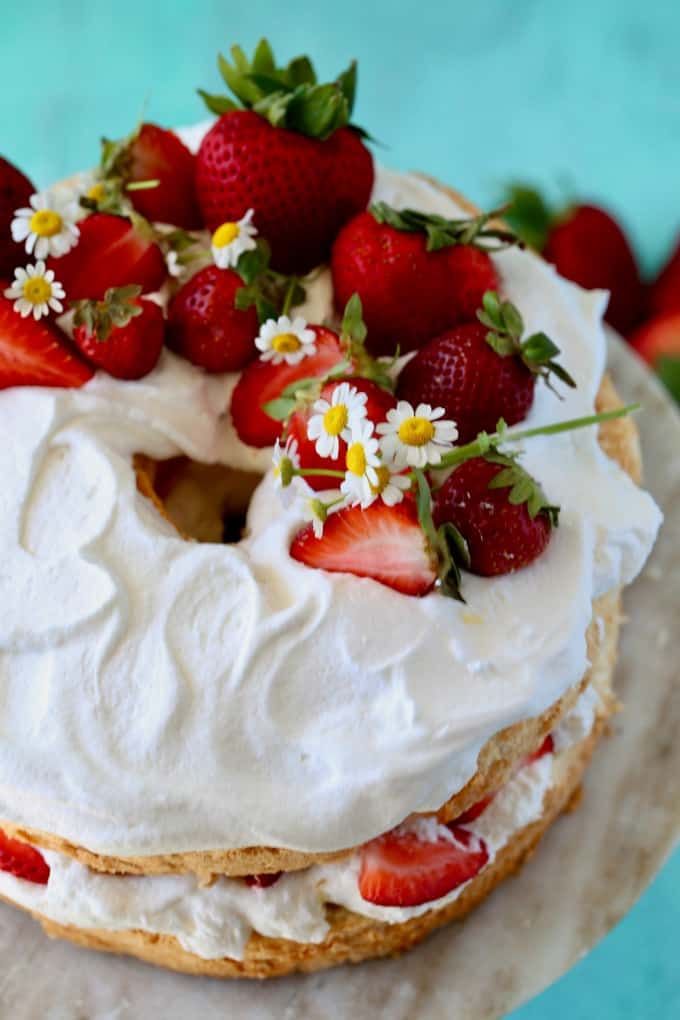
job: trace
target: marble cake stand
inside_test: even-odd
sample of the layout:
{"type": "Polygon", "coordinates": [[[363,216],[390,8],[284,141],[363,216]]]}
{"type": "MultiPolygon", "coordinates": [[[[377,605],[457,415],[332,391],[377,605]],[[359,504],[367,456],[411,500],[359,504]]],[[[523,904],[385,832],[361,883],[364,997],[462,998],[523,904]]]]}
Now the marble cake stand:
{"type": "Polygon", "coordinates": [[[228,983],[172,975],[127,959],[104,956],[48,940],[33,920],[7,906],[0,907],[0,1015],[20,1020],[140,1020],[158,1015],[167,1020],[242,1018],[246,1020],[360,1020],[367,1018],[438,1020],[494,1020],[549,985],[581,958],[633,905],[674,846],[680,827],[680,691],[677,662],[670,651],[680,603],[680,417],[655,381],[615,337],[611,341],[610,366],[619,390],[630,400],[640,400],[645,410],[639,415],[646,465],[646,482],[666,513],[666,523],[646,572],[627,593],[625,605],[630,624],[624,629],[616,688],[627,709],[614,720],[611,737],[602,743],[589,770],[580,809],[557,822],[520,876],[506,883],[464,923],[442,931],[404,958],[266,984],[228,983]]]}

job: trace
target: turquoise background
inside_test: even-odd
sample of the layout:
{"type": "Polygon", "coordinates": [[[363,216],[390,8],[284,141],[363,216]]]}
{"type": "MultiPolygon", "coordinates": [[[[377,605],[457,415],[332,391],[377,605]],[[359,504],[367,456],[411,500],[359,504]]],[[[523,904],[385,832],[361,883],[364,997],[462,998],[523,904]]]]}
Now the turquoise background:
{"type": "MultiPolygon", "coordinates": [[[[353,56],[360,60],[360,87],[355,119],[385,144],[377,157],[399,168],[420,168],[452,183],[485,206],[496,199],[506,181],[516,178],[538,182],[558,201],[577,195],[602,201],[622,216],[649,272],[658,264],[680,231],[680,4],[677,0],[570,0],[466,0],[462,2],[401,2],[397,0],[346,0],[342,3],[209,0],[101,3],[94,0],[3,4],[0,44],[0,151],[21,166],[39,186],[97,162],[99,136],[117,137],[129,131],[141,114],[164,125],[188,124],[204,117],[196,86],[218,91],[215,51],[237,41],[249,49],[265,33],[283,57],[310,52],[323,75],[332,76],[353,56]]],[[[680,1015],[680,856],[676,854],[635,909],[589,957],[543,995],[513,1014],[514,1020],[676,1020],[680,1015]]]]}

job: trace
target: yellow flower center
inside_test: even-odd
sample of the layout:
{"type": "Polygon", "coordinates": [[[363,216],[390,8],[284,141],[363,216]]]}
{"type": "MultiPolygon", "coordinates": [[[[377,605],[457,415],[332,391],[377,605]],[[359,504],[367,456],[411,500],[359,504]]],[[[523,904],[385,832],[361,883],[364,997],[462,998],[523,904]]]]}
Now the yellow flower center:
{"type": "Polygon", "coordinates": [[[106,190],[104,184],[100,182],[93,184],[87,193],[87,197],[98,204],[106,198],[106,190]]]}
{"type": "Polygon", "coordinates": [[[38,305],[49,301],[52,295],[52,289],[50,283],[42,277],[31,277],[26,280],[23,285],[23,297],[33,305],[38,305]]]}
{"type": "Polygon", "coordinates": [[[45,209],[34,212],[29,223],[31,232],[41,237],[51,237],[57,234],[61,231],[63,224],[62,217],[53,210],[45,209]]]}
{"type": "Polygon", "coordinates": [[[423,446],[432,440],[434,436],[434,427],[431,421],[422,417],[414,416],[404,420],[399,426],[398,435],[402,443],[409,446],[423,446]]]}
{"type": "Polygon", "coordinates": [[[240,230],[238,223],[228,221],[220,225],[213,234],[212,239],[212,246],[216,248],[221,248],[225,247],[234,241],[239,236],[240,230]]]}
{"type": "Polygon", "coordinates": [[[324,431],[329,435],[338,437],[347,425],[348,419],[348,413],[345,405],[338,405],[330,408],[324,415],[323,420],[324,431]]]}
{"type": "Polygon", "coordinates": [[[274,337],[272,341],[272,346],[275,351],[282,354],[293,353],[299,350],[302,345],[300,340],[294,333],[282,333],[274,337]]]}
{"type": "Polygon", "coordinates": [[[364,448],[362,444],[358,442],[353,444],[347,449],[346,460],[346,466],[348,471],[358,476],[363,476],[366,470],[366,457],[364,448]]]}
{"type": "Polygon", "coordinates": [[[384,464],[376,468],[377,478],[377,484],[373,485],[370,485],[371,490],[374,495],[380,495],[387,487],[391,477],[389,469],[384,464]]]}

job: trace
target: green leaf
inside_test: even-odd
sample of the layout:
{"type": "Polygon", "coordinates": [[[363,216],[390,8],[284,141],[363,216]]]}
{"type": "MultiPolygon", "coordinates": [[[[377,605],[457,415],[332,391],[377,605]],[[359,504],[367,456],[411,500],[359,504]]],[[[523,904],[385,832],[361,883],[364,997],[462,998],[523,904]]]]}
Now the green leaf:
{"type": "Polygon", "coordinates": [[[279,397],[264,404],[262,410],[271,418],[276,421],[286,421],[296,409],[296,399],[279,397]]]}
{"type": "Polygon", "coordinates": [[[531,247],[540,252],[543,251],[553,219],[552,213],[537,190],[520,184],[514,184],[508,190],[508,197],[509,207],[505,214],[505,220],[517,235],[531,247]]]}
{"type": "Polygon", "coordinates": [[[321,139],[327,138],[338,128],[346,125],[349,121],[349,111],[346,98],[336,84],[327,84],[323,85],[299,85],[293,94],[287,107],[286,126],[310,137],[321,139]]]}
{"type": "Polygon", "coordinates": [[[218,64],[221,76],[230,90],[241,102],[247,108],[253,105],[260,97],[260,91],[257,86],[249,80],[250,67],[243,53],[236,47],[232,47],[232,55],[237,66],[233,68],[221,53],[218,57],[218,64]],[[245,58],[245,64],[242,63],[245,58]]]}
{"type": "Polygon", "coordinates": [[[290,88],[294,88],[298,85],[305,84],[313,85],[317,83],[317,77],[312,63],[308,57],[302,56],[292,59],[286,70],[286,77],[290,88]]]}
{"type": "Polygon", "coordinates": [[[488,223],[496,215],[495,211],[472,218],[449,219],[436,215],[412,209],[397,210],[383,202],[372,204],[369,210],[377,222],[387,224],[398,230],[414,233],[423,233],[427,238],[427,250],[431,252],[455,245],[471,245],[483,250],[497,250],[517,242],[516,238],[508,231],[488,223]]]}
{"type": "Polygon", "coordinates": [[[262,38],[257,45],[251,64],[253,73],[258,74],[268,74],[274,72],[276,67],[275,62],[274,55],[270,45],[266,38],[262,38]]]}
{"type": "Polygon", "coordinates": [[[341,328],[341,336],[346,337],[353,343],[364,344],[367,334],[367,329],[363,320],[363,309],[361,299],[358,293],[354,292],[348,301],[345,307],[341,328]]]}
{"type": "Polygon", "coordinates": [[[296,399],[301,395],[317,387],[320,381],[318,377],[306,377],[294,381],[286,386],[281,392],[281,396],[285,398],[292,398],[296,399]]]}
{"type": "Polygon", "coordinates": [[[541,486],[517,461],[518,454],[503,454],[494,448],[484,456],[489,463],[501,465],[503,469],[496,474],[490,481],[488,486],[490,490],[509,488],[508,502],[513,505],[520,505],[526,503],[529,514],[532,519],[542,512],[547,516],[552,526],[558,526],[559,508],[549,503],[541,486]]]}
{"type": "Polygon", "coordinates": [[[680,403],[680,357],[669,355],[665,355],[658,358],[655,364],[655,370],[660,379],[675,399],[680,403]]]}
{"type": "Polygon", "coordinates": [[[470,561],[469,546],[461,533],[452,522],[445,522],[438,530],[437,535],[439,554],[439,570],[440,590],[444,595],[466,603],[461,591],[462,583],[461,566],[469,569],[470,561]]]}
{"type": "Polygon", "coordinates": [[[236,268],[238,273],[246,284],[252,284],[259,275],[267,269],[269,262],[269,250],[260,241],[255,248],[240,254],[236,268]]]}
{"type": "Polygon", "coordinates": [[[503,357],[505,357],[516,353],[516,343],[511,337],[491,331],[486,334],[486,341],[496,353],[503,357]]]}
{"type": "Polygon", "coordinates": [[[346,99],[349,115],[351,116],[354,106],[356,94],[357,80],[357,63],[354,59],[348,68],[338,76],[337,83],[346,99]]]}
{"type": "Polygon", "coordinates": [[[219,116],[233,111],[239,109],[238,105],[227,97],[209,93],[201,89],[197,89],[198,94],[200,95],[207,107],[211,112],[219,116]]]}
{"type": "Polygon", "coordinates": [[[543,332],[533,334],[521,343],[520,348],[525,362],[531,362],[536,365],[542,365],[547,363],[560,354],[560,350],[554,342],[543,332]]]}
{"type": "Polygon", "coordinates": [[[521,314],[514,304],[508,301],[503,301],[500,307],[500,313],[507,332],[516,339],[520,338],[524,330],[524,323],[521,314]]]}

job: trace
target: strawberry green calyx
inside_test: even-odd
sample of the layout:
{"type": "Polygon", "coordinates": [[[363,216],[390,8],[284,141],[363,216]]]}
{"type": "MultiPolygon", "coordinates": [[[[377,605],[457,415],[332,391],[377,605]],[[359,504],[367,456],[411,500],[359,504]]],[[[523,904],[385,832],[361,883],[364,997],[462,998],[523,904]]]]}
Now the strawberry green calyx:
{"type": "Polygon", "coordinates": [[[248,59],[240,46],[231,47],[232,63],[220,54],[218,64],[222,78],[235,99],[198,90],[211,112],[220,115],[240,109],[250,109],[264,117],[275,127],[282,127],[321,140],[328,138],[334,131],[349,124],[353,108],[356,90],[357,68],[355,61],[332,83],[319,83],[312,63],[307,56],[297,57],[284,67],[277,67],[271,45],[263,38],[256,47],[252,60],[248,59]]]}
{"type": "Polygon", "coordinates": [[[461,589],[462,581],[461,568],[470,567],[470,555],[467,542],[458,529],[451,522],[447,522],[436,528],[433,520],[432,509],[432,492],[425,473],[422,469],[414,469],[416,484],[416,504],[419,522],[427,543],[430,554],[436,566],[440,593],[465,603],[461,589]]]}
{"type": "Polygon", "coordinates": [[[110,288],[106,292],[103,300],[84,300],[71,303],[75,310],[74,323],[76,327],[84,326],[90,335],[95,336],[98,342],[106,342],[114,328],[125,327],[133,318],[142,314],[143,310],[136,301],[143,289],[138,285],[129,285],[118,288],[110,288]]]}
{"type": "Polygon", "coordinates": [[[100,163],[96,173],[96,182],[87,194],[80,197],[80,204],[85,210],[104,212],[129,217],[134,211],[127,192],[156,189],[160,183],[157,179],[129,181],[132,161],[131,147],[138,138],[143,125],[141,121],[134,130],[125,138],[115,141],[102,137],[100,163]]]}
{"type": "Polygon", "coordinates": [[[545,247],[550,229],[554,221],[553,213],[539,192],[535,189],[522,184],[513,184],[508,188],[507,207],[504,218],[514,232],[530,247],[541,253],[545,247]]]}
{"type": "Polygon", "coordinates": [[[456,245],[472,246],[484,251],[493,251],[521,243],[513,232],[492,223],[506,210],[502,208],[470,218],[451,219],[411,209],[397,210],[382,201],[371,205],[370,212],[376,221],[407,233],[421,233],[427,236],[427,251],[431,252],[456,245]]]}
{"type": "Polygon", "coordinates": [[[495,352],[503,357],[514,355],[518,356],[533,374],[542,378],[552,390],[551,374],[573,389],[577,386],[571,375],[554,359],[560,354],[560,348],[543,332],[535,333],[523,340],[524,322],[518,309],[510,301],[501,301],[495,291],[487,291],[483,297],[483,308],[477,312],[477,318],[489,331],[486,336],[486,340],[495,352]]]}
{"type": "Polygon", "coordinates": [[[272,318],[287,314],[291,308],[305,301],[306,292],[302,282],[298,277],[279,273],[270,268],[270,247],[261,237],[253,249],[243,252],[238,260],[236,271],[244,281],[244,286],[236,293],[235,304],[237,309],[244,310],[255,304],[260,325],[272,318]]]}
{"type": "Polygon", "coordinates": [[[539,482],[530,475],[518,462],[518,453],[500,453],[496,447],[492,448],[483,458],[490,463],[502,466],[503,470],[497,473],[489,484],[489,489],[509,488],[508,502],[513,505],[526,504],[529,515],[533,520],[539,513],[544,513],[553,528],[558,526],[560,508],[549,503],[539,482]]]}

